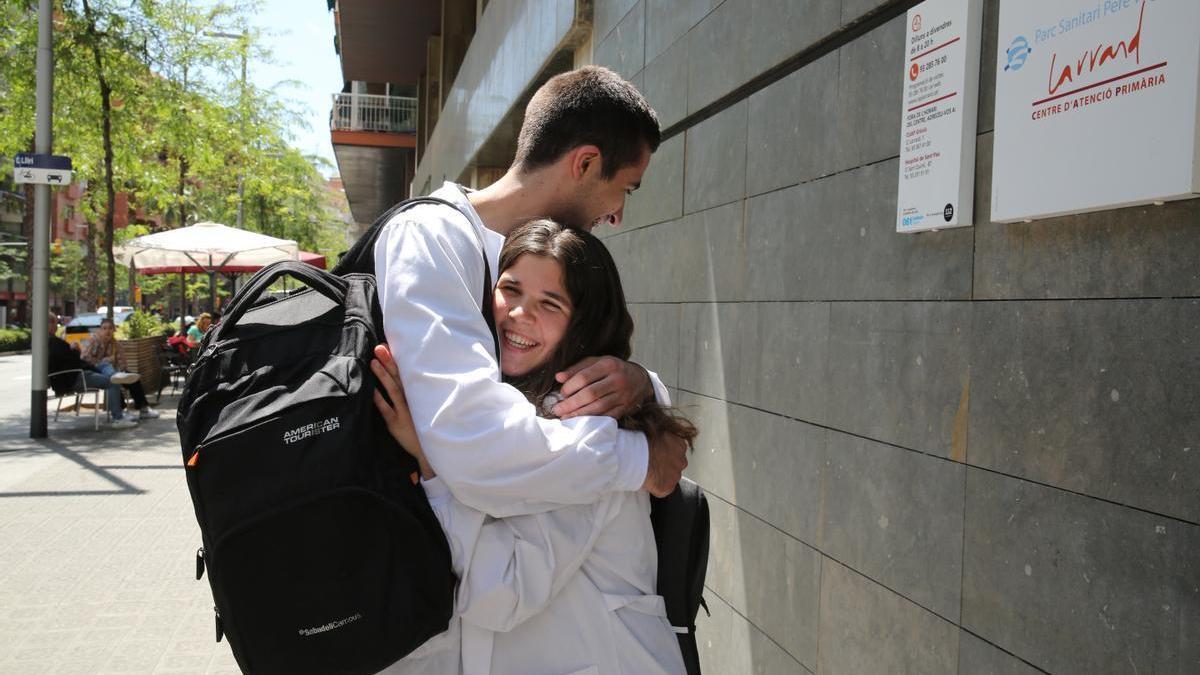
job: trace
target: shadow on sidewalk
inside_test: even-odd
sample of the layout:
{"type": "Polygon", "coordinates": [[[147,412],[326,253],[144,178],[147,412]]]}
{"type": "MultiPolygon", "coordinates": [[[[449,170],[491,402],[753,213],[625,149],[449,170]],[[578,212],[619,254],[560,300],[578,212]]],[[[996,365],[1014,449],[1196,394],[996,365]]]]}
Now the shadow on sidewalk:
{"type": "Polygon", "coordinates": [[[141,421],[137,427],[128,429],[93,428],[91,418],[60,417],[58,422],[51,421],[48,431],[49,438],[33,439],[28,436],[28,416],[10,415],[0,420],[0,462],[18,461],[55,456],[65,459],[104,482],[104,487],[86,490],[52,490],[0,491],[0,498],[27,497],[139,495],[147,492],[113,472],[119,470],[183,470],[181,455],[178,464],[165,463],[159,451],[178,448],[178,436],[174,421],[177,398],[164,397],[160,408],[161,418],[141,421]],[[127,451],[154,451],[154,462],[142,464],[128,462],[129,454],[121,454],[121,464],[104,464],[105,455],[127,451]]]}
{"type": "Polygon", "coordinates": [[[75,491],[48,491],[0,492],[0,498],[24,497],[129,495],[144,494],[145,491],[115,475],[108,468],[97,465],[81,454],[70,449],[61,442],[53,439],[31,439],[32,444],[62,457],[76,464],[80,467],[111,484],[116,489],[75,491]]]}

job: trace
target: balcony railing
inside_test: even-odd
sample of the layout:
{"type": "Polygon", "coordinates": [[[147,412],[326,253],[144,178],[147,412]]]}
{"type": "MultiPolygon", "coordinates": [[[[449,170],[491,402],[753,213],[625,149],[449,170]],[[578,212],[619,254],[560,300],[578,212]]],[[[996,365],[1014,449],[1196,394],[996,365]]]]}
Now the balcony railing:
{"type": "Polygon", "coordinates": [[[366,131],[392,133],[411,133],[416,131],[417,109],[417,98],[351,93],[337,93],[332,96],[333,104],[331,114],[331,131],[366,131]]]}

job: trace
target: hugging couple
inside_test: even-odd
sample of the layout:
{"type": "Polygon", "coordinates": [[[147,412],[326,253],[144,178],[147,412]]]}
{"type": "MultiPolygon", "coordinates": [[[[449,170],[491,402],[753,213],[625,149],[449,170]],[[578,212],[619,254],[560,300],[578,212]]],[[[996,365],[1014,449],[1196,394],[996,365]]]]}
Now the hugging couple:
{"type": "Polygon", "coordinates": [[[590,231],[596,223],[620,224],[626,196],[636,189],[661,137],[655,113],[632,85],[607,69],[587,67],[553,77],[535,93],[526,109],[513,165],[497,183],[475,192],[448,182],[431,195],[454,205],[422,204],[394,215],[381,232],[373,253],[388,346],[378,346],[372,368],[388,395],[375,398],[392,434],[420,465],[425,490],[449,540],[459,585],[451,627],[384,671],[388,673],[553,675],[625,673],[681,675],[685,670],[677,640],[656,590],[657,561],[648,495],[665,496],[676,488],[696,429],[670,407],[665,387],[653,374],[629,360],[633,327],[614,260],[590,231]],[[497,342],[480,310],[479,289],[494,269],[492,296],[497,342]],[[489,271],[480,255],[480,231],[489,271]]]}

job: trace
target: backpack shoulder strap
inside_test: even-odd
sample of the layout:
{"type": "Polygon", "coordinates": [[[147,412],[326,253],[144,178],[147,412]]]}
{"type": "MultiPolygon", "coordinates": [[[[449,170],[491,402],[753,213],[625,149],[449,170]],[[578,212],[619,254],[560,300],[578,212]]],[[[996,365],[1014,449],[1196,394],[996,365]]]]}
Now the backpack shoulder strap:
{"type": "Polygon", "coordinates": [[[684,477],[674,492],[664,498],[651,498],[651,520],[658,552],[658,592],[664,599],[669,620],[678,632],[694,633],[696,616],[700,607],[705,604],[702,596],[709,550],[709,515],[707,502],[701,487],[684,477]]]}
{"type": "Polygon", "coordinates": [[[467,219],[475,236],[481,252],[484,266],[484,285],[481,302],[481,312],[492,336],[495,356],[499,359],[499,346],[494,314],[491,299],[493,286],[489,260],[483,234],[470,216],[452,202],[436,197],[418,197],[399,202],[377,218],[368,229],[341,258],[331,271],[332,274],[342,276],[352,273],[375,274],[374,250],[383,228],[397,214],[419,205],[426,204],[440,205],[456,210],[467,219]]]}
{"type": "Polygon", "coordinates": [[[664,599],[668,619],[677,635],[687,675],[700,675],[701,671],[696,636],[695,620],[701,607],[708,611],[703,595],[705,576],[709,551],[709,510],[703,490],[695,483],[684,477],[674,492],[666,498],[651,498],[651,518],[658,554],[657,590],[664,599]]]}
{"type": "Polygon", "coordinates": [[[689,555],[688,591],[689,605],[688,610],[693,618],[693,632],[694,630],[694,619],[701,607],[711,616],[703,595],[707,566],[709,557],[710,535],[710,518],[709,509],[704,491],[699,485],[687,479],[682,479],[681,484],[689,494],[689,500],[694,511],[693,517],[691,549],[689,555]],[[686,480],[687,486],[683,485],[686,480]]]}
{"type": "MultiPolygon", "coordinates": [[[[360,238],[344,253],[331,271],[332,274],[342,276],[352,273],[374,274],[374,249],[383,228],[397,214],[422,204],[433,204],[446,206],[462,213],[456,205],[446,200],[433,197],[419,197],[399,202],[380,215],[360,238]]],[[[464,213],[464,217],[470,218],[464,213]]]]}

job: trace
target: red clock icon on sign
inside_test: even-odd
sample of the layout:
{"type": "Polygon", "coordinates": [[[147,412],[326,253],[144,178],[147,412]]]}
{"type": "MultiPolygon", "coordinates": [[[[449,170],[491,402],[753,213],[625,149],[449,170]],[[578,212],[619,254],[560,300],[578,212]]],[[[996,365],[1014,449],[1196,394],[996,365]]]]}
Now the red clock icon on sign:
{"type": "Polygon", "coordinates": [[[920,31],[923,22],[921,14],[916,14],[912,21],[912,31],[916,32],[920,31]]]}
{"type": "Polygon", "coordinates": [[[909,70],[909,76],[910,80],[915,81],[919,75],[920,69],[918,64],[913,63],[909,70]]]}

